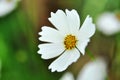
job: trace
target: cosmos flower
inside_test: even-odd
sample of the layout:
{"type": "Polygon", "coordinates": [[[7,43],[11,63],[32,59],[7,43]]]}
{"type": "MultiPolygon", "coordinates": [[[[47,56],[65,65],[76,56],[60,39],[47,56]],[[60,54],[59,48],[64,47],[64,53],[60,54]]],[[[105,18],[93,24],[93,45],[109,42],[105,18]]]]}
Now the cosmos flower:
{"type": "Polygon", "coordinates": [[[120,21],[117,17],[115,13],[106,12],[102,14],[98,17],[97,21],[96,25],[97,23],[97,26],[98,30],[102,32],[103,34],[108,35],[106,36],[112,35],[120,31],[120,21]]]}
{"type": "MultiPolygon", "coordinates": [[[[104,59],[100,58],[98,58],[94,61],[90,62],[85,65],[79,73],[76,79],[77,80],[105,80],[107,76],[107,65],[104,59]]],[[[59,80],[75,80],[73,74],[69,72],[68,72],[64,74],[59,80]]]]}
{"type": "Polygon", "coordinates": [[[2,17],[12,12],[16,7],[19,0],[0,0],[0,17],[2,17]]]}
{"type": "Polygon", "coordinates": [[[40,35],[42,36],[38,39],[41,41],[46,42],[48,43],[40,44],[38,47],[41,49],[37,52],[42,55],[40,56],[44,59],[49,59],[53,58],[58,57],[57,59],[50,64],[49,69],[51,69],[52,72],[56,71],[60,72],[66,70],[66,68],[74,62],[76,62],[79,57],[80,57],[80,53],[84,55],[85,53],[85,49],[87,45],[90,40],[90,38],[95,32],[95,26],[92,22],[92,18],[88,15],[85,20],[81,27],[80,26],[80,19],[78,14],[76,10],[74,10],[74,9],[70,11],[66,9],[65,12],[65,13],[61,10],[59,10],[55,13],[51,12],[51,17],[47,19],[55,26],[56,29],[48,27],[49,26],[44,26],[43,25],[41,33],[40,31],[39,34],[40,35]]]}

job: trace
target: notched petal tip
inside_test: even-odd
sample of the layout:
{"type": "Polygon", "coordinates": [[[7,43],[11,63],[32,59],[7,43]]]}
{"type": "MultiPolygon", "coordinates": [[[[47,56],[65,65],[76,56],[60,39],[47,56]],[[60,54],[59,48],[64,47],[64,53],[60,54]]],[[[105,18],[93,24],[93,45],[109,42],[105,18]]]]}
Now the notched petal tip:
{"type": "Polygon", "coordinates": [[[37,53],[41,55],[41,58],[46,60],[48,59],[50,59],[45,56],[39,51],[37,53]]]}
{"type": "Polygon", "coordinates": [[[65,12],[71,12],[73,10],[65,9],[65,12]]]}
{"type": "Polygon", "coordinates": [[[38,35],[42,35],[43,32],[46,28],[49,28],[46,26],[42,26],[41,29],[42,31],[38,32],[38,35]]]}
{"type": "Polygon", "coordinates": [[[44,59],[49,59],[47,57],[42,54],[41,53],[41,58],[44,59]]]}
{"type": "Polygon", "coordinates": [[[58,9],[55,13],[53,12],[49,13],[51,14],[51,17],[50,18],[54,16],[56,14],[57,14],[62,11],[63,12],[62,10],[58,9]]]}
{"type": "Polygon", "coordinates": [[[62,11],[63,13],[63,10],[59,9],[55,12],[57,13],[62,11]]]}
{"type": "Polygon", "coordinates": [[[74,9],[73,9],[70,11],[76,13],[78,12],[74,9]]]}
{"type": "Polygon", "coordinates": [[[55,72],[56,70],[53,68],[52,67],[50,64],[48,68],[51,72],[55,72]]]}
{"type": "Polygon", "coordinates": [[[66,14],[69,14],[74,13],[78,15],[77,11],[74,9],[71,10],[65,9],[66,14]]]}
{"type": "Polygon", "coordinates": [[[67,69],[68,68],[61,69],[57,69],[54,65],[54,68],[51,64],[48,68],[50,70],[52,71],[50,72],[56,72],[54,71],[58,72],[61,72],[67,69]]]}
{"type": "Polygon", "coordinates": [[[48,68],[51,72],[55,72],[55,69],[52,69],[50,65],[48,68]]]}
{"type": "Polygon", "coordinates": [[[72,12],[72,11],[77,12],[75,9],[69,10],[70,9],[65,9],[66,13],[67,11],[72,12]]]}
{"type": "Polygon", "coordinates": [[[41,29],[43,30],[49,26],[43,26],[41,29]]]}
{"type": "Polygon", "coordinates": [[[41,35],[41,32],[39,32],[38,35],[41,35]]]}
{"type": "Polygon", "coordinates": [[[42,44],[39,44],[38,47],[40,50],[40,45],[42,44]]]}
{"type": "Polygon", "coordinates": [[[65,9],[65,11],[70,11],[67,9],[65,9]]]}
{"type": "Polygon", "coordinates": [[[51,12],[51,17],[56,13],[51,12]]]}
{"type": "Polygon", "coordinates": [[[41,29],[42,31],[38,32],[38,35],[42,35],[43,33],[43,30],[48,26],[42,26],[41,29]]]}
{"type": "Polygon", "coordinates": [[[59,70],[51,68],[48,69],[52,71],[50,72],[61,72],[65,70],[66,69],[62,70],[59,70]]]}
{"type": "Polygon", "coordinates": [[[51,17],[50,17],[48,19],[51,23],[51,17]]]}
{"type": "Polygon", "coordinates": [[[89,15],[87,15],[86,19],[92,20],[92,17],[89,15]]]}
{"type": "Polygon", "coordinates": [[[38,50],[37,53],[40,54],[40,50],[38,50]]]}
{"type": "Polygon", "coordinates": [[[40,54],[42,59],[49,59],[39,50],[38,49],[37,53],[40,54]]]}
{"type": "Polygon", "coordinates": [[[38,40],[42,41],[40,36],[38,39],[38,40]]]}
{"type": "Polygon", "coordinates": [[[87,15],[87,17],[90,17],[90,15],[87,15]]]}

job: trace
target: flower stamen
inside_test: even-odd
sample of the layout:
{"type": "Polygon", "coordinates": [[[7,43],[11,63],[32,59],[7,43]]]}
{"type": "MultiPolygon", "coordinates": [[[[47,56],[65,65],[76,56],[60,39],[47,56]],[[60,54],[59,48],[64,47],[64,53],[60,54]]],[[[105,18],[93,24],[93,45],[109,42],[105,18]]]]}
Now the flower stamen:
{"type": "Polygon", "coordinates": [[[68,35],[64,38],[64,43],[65,47],[67,50],[71,50],[71,49],[75,48],[77,41],[76,37],[73,35],[70,34],[68,35]]]}

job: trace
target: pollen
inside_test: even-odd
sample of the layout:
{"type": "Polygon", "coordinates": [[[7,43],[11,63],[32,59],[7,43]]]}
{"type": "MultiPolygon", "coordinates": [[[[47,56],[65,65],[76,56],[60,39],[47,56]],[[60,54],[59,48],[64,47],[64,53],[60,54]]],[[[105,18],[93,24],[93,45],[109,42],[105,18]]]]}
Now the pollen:
{"type": "Polygon", "coordinates": [[[66,49],[69,50],[73,49],[74,48],[75,48],[77,41],[76,37],[73,35],[70,34],[66,36],[64,40],[64,44],[66,49]]]}

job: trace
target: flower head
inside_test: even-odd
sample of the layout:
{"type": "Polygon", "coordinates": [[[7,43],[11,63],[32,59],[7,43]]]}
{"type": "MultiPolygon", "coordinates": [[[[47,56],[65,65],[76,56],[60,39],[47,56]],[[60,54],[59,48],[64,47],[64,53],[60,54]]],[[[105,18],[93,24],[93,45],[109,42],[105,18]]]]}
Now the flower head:
{"type": "Polygon", "coordinates": [[[97,26],[98,30],[102,32],[104,34],[110,36],[108,35],[112,35],[120,31],[120,21],[115,14],[115,13],[106,12],[102,14],[98,17],[97,24],[97,26]]]}
{"type": "Polygon", "coordinates": [[[65,70],[68,66],[74,62],[76,62],[79,57],[80,57],[80,53],[84,55],[85,53],[85,49],[87,45],[90,40],[90,38],[95,32],[95,26],[92,22],[92,18],[88,16],[86,18],[84,22],[80,28],[80,19],[78,13],[74,9],[70,11],[66,9],[65,12],[65,13],[61,10],[59,10],[55,13],[51,12],[51,17],[47,19],[57,28],[55,29],[45,26],[42,27],[42,31],[38,34],[42,36],[38,39],[41,41],[47,42],[48,43],[40,44],[38,47],[41,49],[37,52],[42,55],[40,56],[44,59],[50,59],[55,57],[59,57],[57,59],[50,64],[49,69],[51,69],[52,72],[56,71],[60,72],[65,70]]]}
{"type": "Polygon", "coordinates": [[[15,9],[17,4],[19,0],[0,0],[0,17],[2,17],[8,14],[14,10],[15,9]]]}

